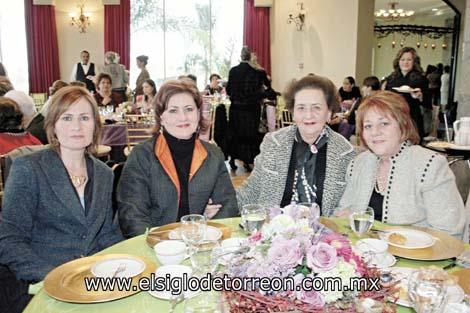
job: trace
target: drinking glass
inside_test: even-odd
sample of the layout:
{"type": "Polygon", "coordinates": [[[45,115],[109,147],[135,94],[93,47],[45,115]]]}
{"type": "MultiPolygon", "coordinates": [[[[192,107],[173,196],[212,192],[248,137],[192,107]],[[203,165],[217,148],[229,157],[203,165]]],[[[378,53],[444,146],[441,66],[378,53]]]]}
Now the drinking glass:
{"type": "Polygon", "coordinates": [[[417,313],[442,313],[445,305],[445,301],[447,289],[447,286],[444,280],[435,279],[432,269],[426,269],[422,270],[419,270],[412,273],[409,278],[408,287],[408,294],[413,307],[417,313]]]}
{"type": "Polygon", "coordinates": [[[186,215],[181,218],[181,222],[180,233],[183,240],[190,248],[197,244],[198,244],[204,241],[206,229],[206,219],[203,215],[195,214],[189,214],[191,215],[186,215]]]}
{"type": "Polygon", "coordinates": [[[267,213],[265,209],[261,205],[257,204],[247,204],[242,207],[241,216],[242,224],[245,231],[251,234],[257,231],[261,230],[262,227],[267,217],[267,213]]]}
{"type": "Polygon", "coordinates": [[[213,274],[217,268],[218,262],[218,253],[220,246],[217,241],[207,241],[200,244],[193,245],[193,250],[190,256],[190,259],[193,270],[193,276],[199,277],[203,277],[208,273],[213,274]]]}
{"type": "Polygon", "coordinates": [[[217,313],[230,312],[224,307],[224,303],[223,298],[219,293],[211,291],[207,291],[205,292],[201,292],[196,295],[189,298],[185,300],[184,307],[184,313],[217,313]]]}
{"type": "Polygon", "coordinates": [[[365,210],[355,211],[354,211],[349,215],[349,219],[351,228],[357,236],[361,236],[369,231],[373,224],[374,218],[374,212],[373,208],[369,207],[368,206],[365,210]]]}

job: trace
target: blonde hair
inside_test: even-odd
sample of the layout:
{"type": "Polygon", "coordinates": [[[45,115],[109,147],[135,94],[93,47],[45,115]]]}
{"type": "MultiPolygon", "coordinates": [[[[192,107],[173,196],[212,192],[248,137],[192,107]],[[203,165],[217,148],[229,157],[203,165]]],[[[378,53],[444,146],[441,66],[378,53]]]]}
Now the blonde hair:
{"type": "Polygon", "coordinates": [[[366,113],[371,110],[375,110],[384,114],[396,120],[399,126],[401,133],[401,141],[408,140],[414,144],[419,144],[419,137],[416,126],[411,118],[409,106],[404,98],[400,95],[396,93],[388,91],[380,91],[375,94],[366,98],[360,105],[356,115],[356,125],[361,143],[366,147],[368,147],[363,137],[364,118],[366,113]]]}
{"type": "Polygon", "coordinates": [[[75,103],[80,99],[85,99],[91,106],[95,125],[91,144],[86,149],[87,153],[96,154],[102,127],[97,104],[93,96],[89,92],[88,90],[82,87],[74,86],[67,86],[69,87],[64,87],[57,91],[51,101],[46,118],[45,117],[44,127],[48,140],[52,147],[56,149],[60,146],[60,144],[55,133],[55,125],[61,116],[63,114],[75,103]]]}

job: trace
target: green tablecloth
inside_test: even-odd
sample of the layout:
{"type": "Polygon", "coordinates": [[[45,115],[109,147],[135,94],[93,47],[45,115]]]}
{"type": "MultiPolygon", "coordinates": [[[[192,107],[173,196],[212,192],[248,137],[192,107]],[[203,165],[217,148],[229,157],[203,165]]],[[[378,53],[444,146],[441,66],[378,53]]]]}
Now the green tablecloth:
{"type": "MultiPolygon", "coordinates": [[[[168,312],[170,307],[169,302],[152,297],[148,292],[141,292],[135,295],[125,298],[109,302],[94,304],[75,304],[58,301],[48,296],[42,288],[42,282],[30,287],[30,293],[37,293],[29,304],[24,312],[29,313],[41,313],[45,312],[54,313],[74,312],[93,313],[109,313],[113,312],[118,313],[145,313],[168,312]]],[[[153,249],[149,248],[145,241],[145,236],[143,235],[119,243],[100,252],[99,254],[118,253],[124,253],[144,257],[158,264],[153,249]]],[[[440,261],[432,262],[416,261],[399,258],[395,266],[408,267],[415,267],[434,265],[439,267],[443,267],[451,263],[448,261],[440,261]]],[[[233,228],[232,237],[241,237],[245,235],[239,231],[239,218],[232,218],[217,221],[233,228]]],[[[347,223],[344,219],[333,219],[340,228],[339,232],[348,232],[347,223]]],[[[410,308],[399,307],[397,312],[413,312],[410,308]]],[[[175,312],[183,312],[183,305],[180,303],[176,308],[175,312]]],[[[376,227],[380,227],[380,223],[376,223],[376,227]]],[[[351,241],[355,241],[355,237],[351,237],[351,241]]],[[[468,250],[470,245],[465,245],[468,250]]]]}

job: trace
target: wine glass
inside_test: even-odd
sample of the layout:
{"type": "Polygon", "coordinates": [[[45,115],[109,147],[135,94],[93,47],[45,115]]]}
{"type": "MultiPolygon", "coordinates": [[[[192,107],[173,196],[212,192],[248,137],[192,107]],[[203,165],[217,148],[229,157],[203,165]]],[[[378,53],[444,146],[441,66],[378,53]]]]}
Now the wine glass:
{"type": "Polygon", "coordinates": [[[261,230],[262,227],[265,221],[267,216],[267,212],[261,205],[257,204],[247,204],[242,207],[241,216],[242,224],[245,231],[251,234],[257,231],[261,230]]]}
{"type": "Polygon", "coordinates": [[[445,305],[445,301],[447,290],[447,286],[444,279],[436,279],[432,269],[425,269],[413,272],[408,279],[408,294],[413,307],[417,313],[440,313],[445,305]]]}
{"type": "Polygon", "coordinates": [[[351,228],[357,236],[361,236],[369,231],[373,224],[374,220],[374,212],[373,208],[369,207],[368,207],[364,210],[353,211],[349,216],[349,219],[351,228]]]}
{"type": "Polygon", "coordinates": [[[198,244],[204,241],[205,237],[206,227],[206,219],[203,215],[195,214],[190,214],[182,217],[181,222],[180,233],[183,240],[190,248],[190,253],[193,246],[198,244]]]}

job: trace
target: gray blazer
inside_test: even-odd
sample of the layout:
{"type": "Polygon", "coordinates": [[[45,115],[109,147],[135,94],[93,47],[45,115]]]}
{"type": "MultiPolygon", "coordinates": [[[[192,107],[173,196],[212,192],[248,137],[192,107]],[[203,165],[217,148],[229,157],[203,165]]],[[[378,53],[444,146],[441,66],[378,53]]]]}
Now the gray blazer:
{"type": "MultiPolygon", "coordinates": [[[[243,185],[237,189],[237,198],[240,208],[245,204],[254,203],[259,203],[268,206],[279,206],[281,203],[286,183],[288,172],[297,126],[293,125],[271,133],[266,134],[260,148],[260,153],[255,159],[255,166],[253,172],[243,185]]],[[[354,148],[344,137],[333,131],[327,126],[328,138],[325,176],[322,203],[322,211],[324,215],[330,216],[337,205],[344,190],[346,169],[348,164],[356,154],[354,148]]]]}
{"type": "MultiPolygon", "coordinates": [[[[118,185],[117,196],[121,229],[126,237],[139,235],[145,232],[146,228],[163,225],[177,221],[178,207],[178,194],[175,186],[154,153],[156,136],[134,147],[123,169],[118,185]]],[[[203,214],[210,197],[215,204],[222,204],[222,207],[214,218],[221,218],[232,217],[238,215],[238,209],[235,192],[226,167],[223,154],[218,147],[201,140],[201,142],[208,153],[207,157],[197,172],[193,176],[188,185],[188,199],[191,214],[203,214]]]]}
{"type": "Polygon", "coordinates": [[[59,156],[54,150],[46,149],[14,160],[5,188],[2,215],[0,221],[0,262],[14,272],[17,278],[28,281],[40,281],[51,270],[61,264],[80,257],[93,254],[121,240],[122,236],[116,220],[113,224],[112,197],[113,175],[111,170],[103,163],[91,156],[87,158],[87,163],[93,167],[92,190],[92,200],[84,210],[59,156]]]}
{"type": "MultiPolygon", "coordinates": [[[[387,188],[383,204],[382,222],[394,224],[403,224],[429,227],[449,233],[458,237],[462,235],[465,221],[464,206],[460,195],[457,189],[454,176],[448,165],[445,157],[434,152],[416,145],[409,146],[405,141],[396,155],[392,157],[392,165],[390,169],[387,188]]],[[[365,151],[356,157],[348,167],[347,186],[337,210],[343,209],[356,210],[364,209],[368,206],[374,187],[378,161],[377,156],[369,151],[365,151]]]]}

